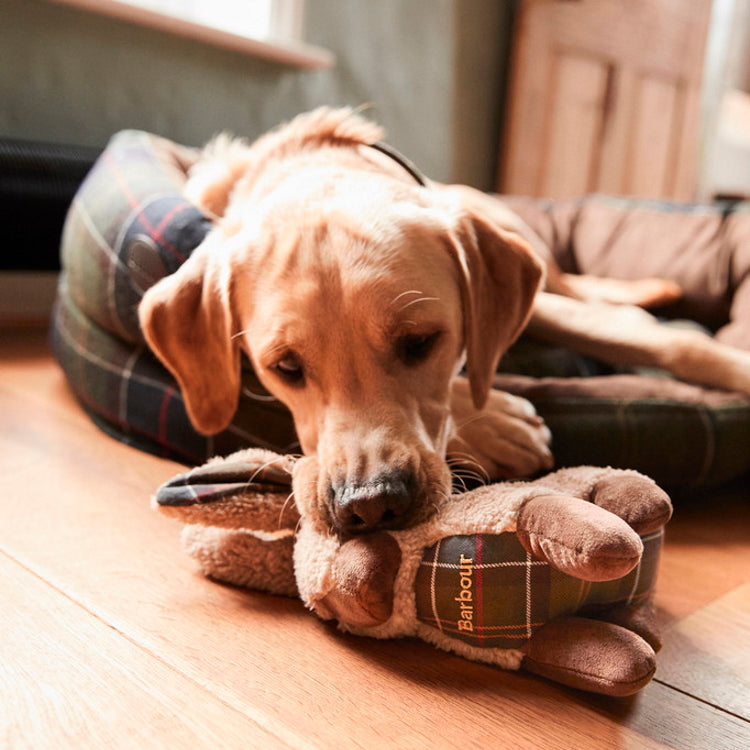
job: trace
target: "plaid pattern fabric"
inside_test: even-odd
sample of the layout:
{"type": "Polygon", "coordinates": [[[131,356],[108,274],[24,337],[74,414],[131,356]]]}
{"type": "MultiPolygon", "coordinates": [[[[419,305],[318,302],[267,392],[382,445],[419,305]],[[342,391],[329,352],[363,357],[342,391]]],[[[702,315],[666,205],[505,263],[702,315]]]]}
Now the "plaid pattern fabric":
{"type": "Polygon", "coordinates": [[[163,506],[182,507],[211,503],[226,498],[248,493],[291,492],[291,475],[281,467],[274,464],[232,461],[205,466],[176,476],[159,487],[155,496],[158,504],[163,506]]]}
{"type": "Polygon", "coordinates": [[[505,374],[496,376],[495,387],[529,399],[551,430],[557,468],[586,464],[636,469],[673,491],[693,487],[711,487],[745,476],[750,470],[750,452],[745,448],[750,442],[750,399],[740,394],[700,388],[667,378],[628,374],[584,378],[566,377],[535,378],[505,374]]]}
{"type": "Polygon", "coordinates": [[[586,582],[563,573],[532,557],[523,549],[515,534],[454,536],[443,539],[425,551],[415,582],[417,616],[420,621],[473,646],[491,648],[518,648],[542,625],[561,615],[590,611],[607,605],[641,603],[650,596],[655,582],[663,530],[643,537],[644,551],[640,564],[625,577],[605,582],[586,582]]]}
{"type": "Polygon", "coordinates": [[[69,210],[62,236],[61,259],[69,298],[85,315],[104,329],[129,342],[140,344],[143,340],[136,317],[137,306],[145,289],[180,266],[209,230],[211,222],[181,196],[180,187],[186,176],[179,166],[176,148],[170,148],[169,142],[137,131],[123,131],[114,137],[82,184],[69,210]]]}
{"type": "Polygon", "coordinates": [[[63,234],[61,253],[63,266],[52,329],[52,346],[76,396],[100,428],[118,439],[152,453],[195,465],[216,454],[225,455],[243,447],[256,446],[283,452],[297,448],[293,423],[287,409],[268,395],[256,379],[248,362],[243,362],[243,386],[239,407],[231,425],[223,433],[208,437],[195,432],[188,418],[176,382],[145,345],[137,320],[137,306],[146,288],[176,270],[203,238],[210,227],[209,221],[182,197],[180,190],[185,180],[184,160],[190,153],[168,141],[139,131],[124,131],[114,137],[81,186],[69,210],[63,234]]]}

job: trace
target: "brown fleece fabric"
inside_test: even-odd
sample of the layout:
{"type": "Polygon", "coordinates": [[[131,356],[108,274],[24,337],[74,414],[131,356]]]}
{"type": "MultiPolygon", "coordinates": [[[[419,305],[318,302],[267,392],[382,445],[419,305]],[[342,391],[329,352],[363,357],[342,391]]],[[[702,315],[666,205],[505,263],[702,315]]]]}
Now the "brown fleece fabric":
{"type": "Polygon", "coordinates": [[[516,532],[519,540],[526,550],[536,558],[545,560],[559,570],[582,580],[593,581],[611,580],[626,575],[639,561],[644,548],[639,537],[623,520],[596,505],[581,502],[573,497],[547,495],[533,498],[524,504],[518,515],[516,532]]]}
{"type": "Polygon", "coordinates": [[[596,505],[609,511],[625,521],[638,535],[644,535],[661,528],[669,521],[672,513],[672,506],[668,495],[651,480],[645,477],[626,476],[622,477],[606,476],[597,482],[592,491],[591,500],[596,505]]]}
{"type": "Polygon", "coordinates": [[[182,538],[184,548],[198,563],[204,575],[214,580],[284,596],[298,596],[298,591],[294,572],[293,557],[294,537],[290,535],[272,541],[257,538],[249,533],[204,526],[191,525],[184,528],[182,538]]]}
{"type": "Polygon", "coordinates": [[[584,618],[566,617],[547,624],[540,628],[524,649],[525,653],[522,666],[528,671],[574,688],[597,691],[607,695],[622,696],[633,694],[646,685],[654,674],[656,668],[654,651],[639,635],[622,627],[584,618]]]}
{"type": "Polygon", "coordinates": [[[360,627],[365,627],[383,623],[392,615],[395,581],[401,562],[401,550],[395,539],[386,532],[378,532],[365,537],[353,538],[342,545],[333,564],[331,574],[337,585],[322,601],[337,617],[360,627]]]}
{"type": "Polygon", "coordinates": [[[630,280],[648,277],[664,278],[677,282],[683,290],[683,299],[660,312],[668,317],[692,319],[717,332],[717,338],[740,348],[750,349],[750,213],[747,202],[731,210],[725,205],[691,205],[615,198],[593,194],[582,199],[553,201],[503,195],[502,201],[518,214],[547,244],[560,267],[567,272],[630,280]]]}

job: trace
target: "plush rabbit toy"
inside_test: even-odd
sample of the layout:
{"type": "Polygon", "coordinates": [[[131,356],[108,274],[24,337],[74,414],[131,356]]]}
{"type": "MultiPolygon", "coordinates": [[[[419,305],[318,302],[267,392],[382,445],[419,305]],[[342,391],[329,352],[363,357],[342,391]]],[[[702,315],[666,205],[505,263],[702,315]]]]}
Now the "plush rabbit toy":
{"type": "Polygon", "coordinates": [[[593,467],[567,468],[533,481],[496,483],[451,496],[427,521],[408,529],[376,532],[344,539],[320,529],[299,514],[291,495],[295,458],[250,448],[182,474],[159,488],[154,506],[186,524],[182,541],[207,576],[217,580],[274,593],[300,597],[322,619],[335,619],[345,631],[382,638],[414,636],[466,657],[510,669],[523,669],[576,688],[618,696],[635,693],[649,682],[655,670],[655,652],[661,646],[651,604],[664,525],[671,515],[670,499],[653,481],[635,472],[593,467]]]}

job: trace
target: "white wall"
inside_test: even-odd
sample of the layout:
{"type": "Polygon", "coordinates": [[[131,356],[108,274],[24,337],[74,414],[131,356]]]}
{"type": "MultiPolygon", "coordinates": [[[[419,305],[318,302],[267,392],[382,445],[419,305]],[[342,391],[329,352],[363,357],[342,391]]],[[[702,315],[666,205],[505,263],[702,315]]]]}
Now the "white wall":
{"type": "Polygon", "coordinates": [[[123,128],[141,128],[196,146],[218,130],[226,129],[252,137],[299,112],[321,104],[373,104],[372,114],[386,126],[390,140],[435,179],[467,182],[486,189],[493,186],[511,2],[475,0],[307,0],[306,41],[330,48],[339,58],[333,70],[312,72],[295,70],[82,11],[37,0],[0,0],[0,136],[103,146],[112,133],[123,128]]]}

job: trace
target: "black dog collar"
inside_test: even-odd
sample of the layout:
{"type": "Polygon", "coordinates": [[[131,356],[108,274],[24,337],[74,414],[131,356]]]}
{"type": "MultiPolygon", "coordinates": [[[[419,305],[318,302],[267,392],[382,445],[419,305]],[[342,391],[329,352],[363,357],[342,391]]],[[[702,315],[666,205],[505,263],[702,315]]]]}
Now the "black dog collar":
{"type": "Polygon", "coordinates": [[[379,141],[369,144],[370,147],[389,157],[403,168],[407,172],[408,172],[419,185],[425,187],[427,186],[427,179],[421,171],[416,166],[416,165],[391,146],[382,141],[379,141]]]}

